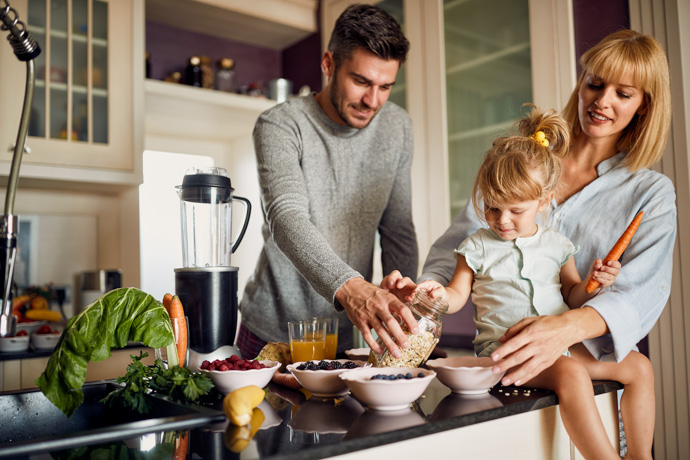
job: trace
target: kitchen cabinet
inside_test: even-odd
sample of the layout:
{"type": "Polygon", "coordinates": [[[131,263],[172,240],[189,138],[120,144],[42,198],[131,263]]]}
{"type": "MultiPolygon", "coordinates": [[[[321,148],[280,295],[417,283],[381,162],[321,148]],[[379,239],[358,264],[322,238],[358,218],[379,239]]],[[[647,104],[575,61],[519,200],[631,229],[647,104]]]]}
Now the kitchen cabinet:
{"type": "MultiPolygon", "coordinates": [[[[25,357],[21,359],[12,359],[8,357],[0,361],[0,391],[7,391],[32,388],[36,388],[35,381],[45,369],[51,353],[37,352],[38,357],[25,357]]],[[[145,347],[113,350],[110,358],[103,361],[88,363],[85,381],[97,381],[116,378],[124,375],[127,367],[131,362],[130,355],[139,355],[140,351],[148,352],[149,356],[142,361],[147,365],[152,365],[154,361],[154,353],[152,349],[145,347]]]]}
{"type": "MultiPolygon", "coordinates": [[[[22,176],[68,180],[137,183],[136,125],[139,118],[136,103],[135,74],[143,69],[143,53],[135,53],[134,44],[137,22],[133,20],[136,5],[141,6],[141,0],[12,0],[11,4],[41,47],[42,53],[36,60],[36,82],[27,146],[31,150],[22,159],[22,176]],[[84,168],[114,174],[85,174],[84,168]]],[[[8,172],[12,154],[6,151],[15,142],[23,102],[26,65],[16,59],[8,45],[0,48],[0,99],[3,105],[0,115],[0,173],[8,172]]]]}

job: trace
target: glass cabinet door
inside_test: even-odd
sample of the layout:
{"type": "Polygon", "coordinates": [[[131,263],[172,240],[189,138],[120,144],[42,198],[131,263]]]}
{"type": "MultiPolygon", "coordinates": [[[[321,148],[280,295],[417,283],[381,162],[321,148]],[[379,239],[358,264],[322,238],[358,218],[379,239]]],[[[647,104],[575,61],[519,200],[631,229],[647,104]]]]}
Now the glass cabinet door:
{"type": "MultiPolygon", "coordinates": [[[[389,100],[401,107],[405,109],[407,108],[406,99],[406,85],[405,68],[403,67],[397,74],[395,84],[391,90],[389,100]]],[[[405,32],[404,15],[404,9],[403,0],[383,0],[375,4],[384,10],[394,18],[400,25],[403,30],[403,34],[405,32]]]]}
{"type": "Polygon", "coordinates": [[[532,102],[532,90],[528,0],[443,0],[445,46],[450,204],[450,215],[453,219],[465,205],[470,197],[477,170],[494,137],[507,131],[524,112],[523,103],[532,102]]]}
{"type": "Polygon", "coordinates": [[[36,62],[37,75],[29,135],[37,138],[60,139],[69,142],[107,144],[109,139],[108,124],[108,3],[101,0],[28,0],[29,17],[27,26],[44,50],[36,62]]]}

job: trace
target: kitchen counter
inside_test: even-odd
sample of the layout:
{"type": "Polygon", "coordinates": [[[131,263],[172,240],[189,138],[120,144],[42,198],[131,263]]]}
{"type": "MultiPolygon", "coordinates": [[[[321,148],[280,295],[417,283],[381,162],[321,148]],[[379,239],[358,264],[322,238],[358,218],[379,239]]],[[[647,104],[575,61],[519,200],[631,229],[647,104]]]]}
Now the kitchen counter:
{"type": "MultiPolygon", "coordinates": [[[[407,410],[391,412],[369,411],[350,395],[337,399],[306,398],[303,393],[270,383],[267,398],[260,406],[267,418],[248,446],[241,454],[231,452],[225,444],[227,422],[190,430],[187,458],[270,459],[313,459],[340,456],[344,458],[394,458],[408,458],[417,453],[432,452],[441,459],[460,454],[473,459],[477,453],[489,454],[490,458],[498,458],[493,454],[509,453],[506,458],[518,458],[515,447],[517,441],[528,458],[581,458],[574,455],[557,412],[557,399],[554,393],[541,390],[496,386],[487,394],[476,396],[455,395],[436,379],[428,388],[424,395],[407,410]]],[[[170,436],[159,432],[113,443],[48,453],[36,453],[27,458],[89,458],[88,450],[121,454],[125,449],[130,456],[148,453],[152,455],[170,436]]],[[[623,388],[618,382],[598,381],[593,383],[597,402],[612,442],[618,443],[618,419],[616,390],[623,388]]]]}

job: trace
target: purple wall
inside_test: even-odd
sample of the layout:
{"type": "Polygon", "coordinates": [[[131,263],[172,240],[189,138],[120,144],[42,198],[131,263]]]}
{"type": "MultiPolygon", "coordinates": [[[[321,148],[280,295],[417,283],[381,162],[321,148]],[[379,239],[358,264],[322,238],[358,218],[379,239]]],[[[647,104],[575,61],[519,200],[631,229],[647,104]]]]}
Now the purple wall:
{"type": "Polygon", "coordinates": [[[296,92],[302,85],[307,84],[313,89],[320,90],[320,34],[316,33],[282,52],[179,29],[157,23],[146,21],[146,49],[150,54],[151,78],[161,80],[173,72],[178,71],[183,75],[189,57],[196,55],[205,55],[212,58],[214,65],[221,58],[227,57],[235,60],[235,69],[237,73],[239,86],[247,85],[261,81],[265,84],[272,79],[283,77],[293,80],[293,87],[296,92]]]}
{"type": "MultiPolygon", "coordinates": [[[[618,30],[630,28],[630,20],[628,0],[573,0],[573,7],[575,42],[577,60],[588,49],[597,43],[606,36],[618,30]]],[[[577,72],[578,76],[581,69],[578,62],[577,72]]]]}

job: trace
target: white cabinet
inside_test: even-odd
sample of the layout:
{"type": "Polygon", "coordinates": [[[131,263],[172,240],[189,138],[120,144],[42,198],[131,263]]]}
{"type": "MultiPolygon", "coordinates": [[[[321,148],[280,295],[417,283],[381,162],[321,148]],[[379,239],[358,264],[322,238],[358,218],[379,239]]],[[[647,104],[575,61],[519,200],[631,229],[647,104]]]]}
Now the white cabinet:
{"type": "MultiPolygon", "coordinates": [[[[135,52],[134,41],[137,33],[136,6],[143,8],[142,0],[12,0],[11,5],[42,48],[42,53],[36,60],[36,82],[27,147],[32,151],[22,159],[22,177],[61,179],[91,182],[136,183],[138,152],[136,140],[136,128],[139,117],[136,107],[135,75],[140,71],[143,77],[143,53],[135,52]],[[85,168],[98,173],[86,173],[85,168]]],[[[16,140],[24,93],[26,64],[16,59],[9,46],[1,46],[0,51],[0,98],[2,105],[0,112],[0,173],[8,172],[12,154],[6,151],[16,140]]]]}

